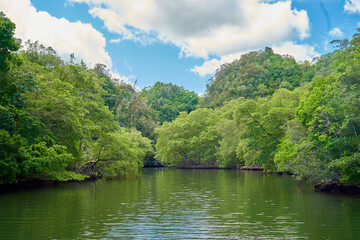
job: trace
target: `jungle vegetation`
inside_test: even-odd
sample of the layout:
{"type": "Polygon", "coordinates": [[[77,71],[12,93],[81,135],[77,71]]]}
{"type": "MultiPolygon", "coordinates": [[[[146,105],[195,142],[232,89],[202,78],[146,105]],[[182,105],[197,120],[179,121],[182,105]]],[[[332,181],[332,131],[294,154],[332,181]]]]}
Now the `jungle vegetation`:
{"type": "Polygon", "coordinates": [[[292,56],[275,54],[271,48],[246,54],[239,59],[220,67],[208,83],[206,94],[202,97],[179,86],[158,82],[153,86],[137,91],[134,85],[113,78],[105,65],[97,64],[93,67],[86,66],[83,61],[77,62],[73,53],[69,61],[62,60],[52,48],[44,46],[38,42],[22,42],[14,36],[15,25],[4,14],[0,12],[0,184],[32,179],[46,179],[62,181],[104,177],[110,178],[137,174],[142,166],[154,159],[177,167],[208,167],[239,168],[243,166],[262,166],[266,172],[289,172],[302,179],[310,179],[319,182],[360,185],[360,28],[351,40],[335,40],[336,51],[317,58],[310,62],[297,62],[292,56]]]}
{"type": "Polygon", "coordinates": [[[289,172],[302,179],[308,179],[323,183],[334,183],[360,185],[360,32],[360,28],[351,40],[334,40],[337,49],[333,52],[315,59],[311,62],[296,62],[292,57],[275,54],[269,47],[265,51],[251,52],[242,56],[239,60],[221,66],[208,84],[206,96],[201,100],[198,108],[190,113],[182,112],[173,122],[164,124],[161,128],[156,129],[158,136],[156,158],[177,166],[214,166],[236,168],[244,166],[262,166],[265,171],[278,172],[289,172]]]}

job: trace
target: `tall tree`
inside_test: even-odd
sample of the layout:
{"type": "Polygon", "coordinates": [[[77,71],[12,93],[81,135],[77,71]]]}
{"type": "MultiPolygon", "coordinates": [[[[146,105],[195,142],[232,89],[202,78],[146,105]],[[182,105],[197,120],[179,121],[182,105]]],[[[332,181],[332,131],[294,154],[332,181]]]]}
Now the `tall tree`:
{"type": "Polygon", "coordinates": [[[196,107],[199,101],[199,98],[195,92],[191,92],[186,90],[182,87],[177,86],[173,84],[168,84],[157,82],[154,86],[148,89],[144,89],[140,92],[140,96],[145,99],[149,106],[156,110],[158,114],[158,119],[161,124],[166,121],[170,122],[178,116],[180,112],[185,111],[189,113],[197,108],[196,107]]]}
{"type": "Polygon", "coordinates": [[[3,12],[0,12],[0,70],[1,72],[5,72],[10,69],[9,68],[7,61],[11,58],[11,53],[17,51],[20,47],[21,41],[18,39],[14,37],[15,31],[15,24],[8,19],[3,12]]]}

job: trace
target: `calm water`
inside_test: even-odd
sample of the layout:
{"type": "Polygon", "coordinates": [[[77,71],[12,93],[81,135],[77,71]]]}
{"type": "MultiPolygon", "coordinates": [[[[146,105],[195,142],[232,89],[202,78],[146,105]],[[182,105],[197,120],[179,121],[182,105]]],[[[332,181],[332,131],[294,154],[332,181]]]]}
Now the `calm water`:
{"type": "Polygon", "coordinates": [[[144,169],[141,177],[122,180],[63,185],[0,195],[0,239],[222,239],[360,239],[360,196],[334,195],[315,193],[311,185],[295,181],[288,177],[282,177],[253,172],[240,172],[225,170],[186,170],[164,169],[144,169]]]}

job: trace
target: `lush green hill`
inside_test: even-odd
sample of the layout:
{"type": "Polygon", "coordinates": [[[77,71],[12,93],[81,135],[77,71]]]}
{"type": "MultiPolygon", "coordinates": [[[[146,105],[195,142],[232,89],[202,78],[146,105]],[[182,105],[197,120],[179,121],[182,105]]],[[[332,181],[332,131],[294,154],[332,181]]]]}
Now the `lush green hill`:
{"type": "Polygon", "coordinates": [[[268,171],[283,171],[290,172],[303,179],[310,179],[322,184],[342,184],[360,185],[360,37],[360,33],[356,33],[351,41],[340,42],[341,49],[314,60],[312,66],[308,63],[298,64],[292,58],[276,55],[269,48],[264,52],[252,52],[243,56],[240,60],[224,65],[218,70],[208,88],[207,94],[202,104],[208,107],[199,108],[189,114],[183,113],[171,123],[164,124],[157,132],[158,137],[156,158],[177,166],[206,166],[235,167],[259,165],[268,171]]]}
{"type": "Polygon", "coordinates": [[[179,114],[179,112],[183,111],[190,112],[196,109],[197,105],[199,101],[199,98],[195,92],[191,92],[183,88],[170,83],[168,84],[157,82],[150,88],[145,88],[140,92],[140,96],[145,99],[148,105],[157,112],[158,116],[158,121],[161,123],[166,122],[164,121],[170,122],[176,118],[179,114]]]}
{"type": "Polygon", "coordinates": [[[242,55],[240,59],[227,64],[222,65],[217,71],[213,78],[210,79],[207,85],[206,95],[202,104],[212,108],[222,106],[224,102],[241,97],[254,99],[271,95],[279,88],[284,88],[292,90],[302,84],[311,80],[315,73],[314,68],[309,62],[297,63],[293,57],[289,56],[283,56],[273,53],[272,48],[266,48],[265,51],[252,52],[242,55]]]}

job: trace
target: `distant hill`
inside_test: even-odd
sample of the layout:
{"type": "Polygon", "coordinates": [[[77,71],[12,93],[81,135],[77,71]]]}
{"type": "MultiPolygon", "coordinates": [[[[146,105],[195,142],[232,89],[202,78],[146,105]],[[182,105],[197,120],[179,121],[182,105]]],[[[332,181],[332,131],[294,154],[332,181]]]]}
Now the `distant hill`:
{"type": "Polygon", "coordinates": [[[275,54],[271,48],[266,48],[265,51],[255,51],[242,55],[240,59],[223,65],[219,68],[213,78],[210,79],[207,85],[206,95],[201,105],[213,108],[222,106],[224,102],[241,97],[254,99],[258,97],[264,97],[273,94],[276,89],[281,88],[285,88],[292,90],[305,82],[309,82],[315,74],[314,67],[307,60],[303,63],[298,63],[292,56],[275,54]]]}
{"type": "Polygon", "coordinates": [[[199,99],[196,93],[191,91],[186,90],[182,87],[169,83],[169,84],[158,82],[150,88],[145,88],[140,92],[140,96],[144,99],[150,107],[156,111],[158,115],[158,122],[162,123],[166,121],[170,122],[178,116],[180,112],[184,111],[188,113],[196,109],[199,99]]]}

